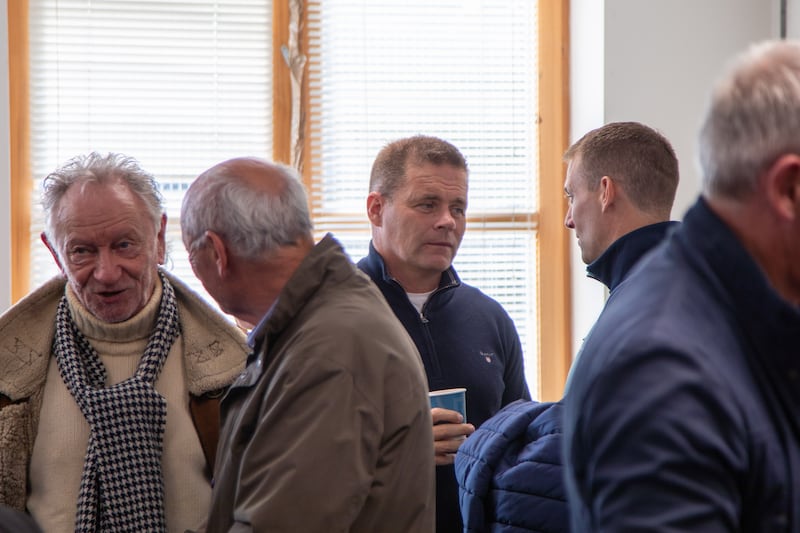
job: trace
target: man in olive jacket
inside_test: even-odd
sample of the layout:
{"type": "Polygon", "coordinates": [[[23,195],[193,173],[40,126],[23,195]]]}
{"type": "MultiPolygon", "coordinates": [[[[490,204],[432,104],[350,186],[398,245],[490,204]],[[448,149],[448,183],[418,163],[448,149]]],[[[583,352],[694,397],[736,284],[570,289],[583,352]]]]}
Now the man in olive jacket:
{"type": "Polygon", "coordinates": [[[434,528],[434,477],[431,420],[424,369],[414,344],[370,279],[356,268],[337,241],[330,234],[315,245],[303,186],[292,169],[253,158],[240,158],[221,163],[202,174],[188,189],[181,213],[183,237],[194,272],[223,309],[241,321],[255,325],[248,339],[253,349],[246,369],[222,400],[222,432],[207,532],[246,530],[278,532],[432,532],[434,528]]]}

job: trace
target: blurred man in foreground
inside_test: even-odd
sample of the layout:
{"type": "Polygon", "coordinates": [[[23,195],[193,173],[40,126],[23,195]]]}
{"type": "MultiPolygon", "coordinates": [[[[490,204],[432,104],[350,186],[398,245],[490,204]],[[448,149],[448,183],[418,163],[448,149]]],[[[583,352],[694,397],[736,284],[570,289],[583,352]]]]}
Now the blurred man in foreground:
{"type": "Polygon", "coordinates": [[[800,408],[798,347],[800,343],[800,88],[800,43],[783,41],[760,44],[741,56],[715,87],[699,138],[704,192],[665,244],[639,262],[627,279],[613,291],[604,310],[586,341],[566,391],[564,420],[566,476],[573,531],[721,531],[800,531],[800,408]]]}

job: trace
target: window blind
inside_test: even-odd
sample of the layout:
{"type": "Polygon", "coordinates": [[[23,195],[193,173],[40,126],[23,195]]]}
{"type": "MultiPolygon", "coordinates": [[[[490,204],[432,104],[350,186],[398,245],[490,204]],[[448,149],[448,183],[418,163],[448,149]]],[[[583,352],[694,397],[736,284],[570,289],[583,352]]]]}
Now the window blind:
{"type": "Polygon", "coordinates": [[[309,117],[311,200],[317,233],[333,231],[356,261],[366,253],[370,235],[365,205],[371,164],[381,146],[394,139],[420,133],[444,137],[462,150],[470,167],[468,222],[465,237],[454,264],[462,279],[497,299],[514,319],[526,353],[526,375],[533,396],[538,382],[537,279],[538,164],[537,95],[537,2],[523,0],[500,2],[489,0],[319,0],[308,2],[309,117]]]}
{"type": "Polygon", "coordinates": [[[271,2],[262,0],[170,0],[30,0],[30,97],[32,176],[32,286],[37,286],[58,270],[38,236],[44,226],[39,202],[41,179],[72,157],[92,151],[119,152],[136,158],[158,181],[168,210],[168,268],[207,297],[192,273],[180,236],[179,215],[182,197],[189,184],[202,170],[231,157],[246,155],[272,158],[272,81],[271,2]]]}
{"type": "MultiPolygon", "coordinates": [[[[538,382],[538,252],[537,4],[528,0],[413,0],[401,3],[391,0],[310,0],[305,3],[309,94],[306,111],[310,128],[305,160],[317,237],[332,230],[356,261],[366,253],[370,231],[364,208],[371,162],[383,144],[399,137],[421,133],[443,137],[462,149],[470,165],[468,229],[455,263],[462,278],[500,301],[515,321],[526,353],[526,374],[533,396],[538,382]]],[[[182,194],[200,171],[224,159],[241,155],[272,156],[272,97],[271,2],[267,0],[140,0],[30,0],[32,198],[32,286],[36,286],[55,272],[55,265],[38,237],[42,227],[38,188],[44,176],[69,158],[92,150],[122,152],[137,158],[159,181],[166,200],[169,219],[170,268],[204,294],[188,266],[177,223],[182,194]]]]}

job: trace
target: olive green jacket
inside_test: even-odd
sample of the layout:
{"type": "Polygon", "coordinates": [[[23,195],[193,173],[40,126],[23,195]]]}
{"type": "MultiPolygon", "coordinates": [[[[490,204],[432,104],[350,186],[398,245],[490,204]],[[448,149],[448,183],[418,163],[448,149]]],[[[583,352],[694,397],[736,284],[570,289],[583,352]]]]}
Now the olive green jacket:
{"type": "Polygon", "coordinates": [[[434,451],[427,382],[417,349],[375,285],[351,262],[337,241],[328,235],[311,251],[282,290],[268,317],[254,329],[255,353],[244,373],[231,387],[221,403],[223,429],[215,472],[215,482],[206,533],[221,533],[231,531],[389,533],[433,533],[435,526],[434,451]]]}

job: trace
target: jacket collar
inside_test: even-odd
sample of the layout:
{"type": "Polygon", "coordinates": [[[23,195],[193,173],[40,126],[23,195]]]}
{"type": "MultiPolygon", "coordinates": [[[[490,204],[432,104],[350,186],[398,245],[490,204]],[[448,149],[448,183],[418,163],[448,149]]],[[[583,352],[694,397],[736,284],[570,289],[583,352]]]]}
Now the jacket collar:
{"type": "Polygon", "coordinates": [[[593,262],[587,266],[587,275],[600,281],[612,291],[624,280],[628,273],[640,258],[662,241],[667,234],[674,228],[680,226],[679,222],[670,221],[648,225],[629,232],[616,240],[593,262]]]}
{"type": "MultiPolygon", "coordinates": [[[[56,276],[29,294],[0,316],[0,391],[13,400],[30,396],[44,384],[50,357],[55,324],[55,315],[58,304],[64,293],[66,281],[63,276],[56,276]]],[[[214,310],[186,285],[171,274],[165,273],[175,289],[182,332],[179,342],[183,342],[187,386],[192,394],[200,394],[227,386],[243,368],[247,350],[243,334],[224,317],[214,310]]]]}
{"type": "Polygon", "coordinates": [[[684,219],[685,230],[676,234],[679,242],[687,251],[687,258],[703,276],[723,295],[722,299],[731,308],[733,313],[748,324],[747,331],[756,331],[758,335],[771,340],[784,351],[789,347],[794,351],[800,344],[800,309],[782,298],[774,289],[763,271],[732,231],[711,209],[702,196],[687,213],[684,219]]]}
{"type": "MultiPolygon", "coordinates": [[[[253,329],[248,337],[248,343],[255,348],[260,344],[278,336],[290,323],[313,296],[328,277],[331,283],[336,283],[352,275],[361,275],[349,259],[338,241],[329,232],[320,240],[303,260],[284,286],[272,307],[253,329]]],[[[258,348],[252,357],[258,357],[258,348]]]]}

